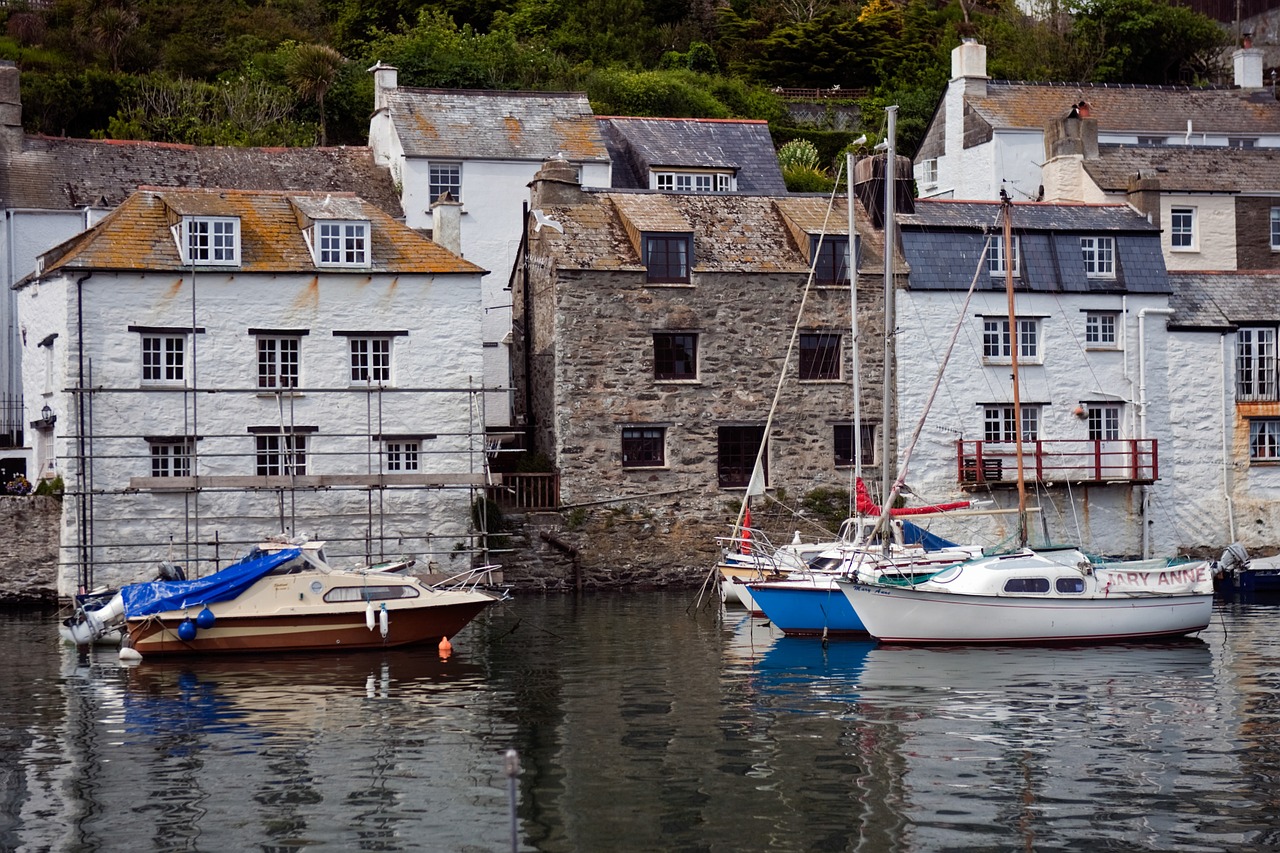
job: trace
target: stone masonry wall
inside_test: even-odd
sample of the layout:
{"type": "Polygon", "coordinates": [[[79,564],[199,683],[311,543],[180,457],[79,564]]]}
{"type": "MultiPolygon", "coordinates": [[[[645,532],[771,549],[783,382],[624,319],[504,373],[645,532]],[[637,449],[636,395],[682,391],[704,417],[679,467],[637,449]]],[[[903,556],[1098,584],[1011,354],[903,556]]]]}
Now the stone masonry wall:
{"type": "Polygon", "coordinates": [[[56,498],[45,496],[0,496],[0,604],[42,604],[57,602],[56,581],[58,558],[61,504],[56,498]]]}

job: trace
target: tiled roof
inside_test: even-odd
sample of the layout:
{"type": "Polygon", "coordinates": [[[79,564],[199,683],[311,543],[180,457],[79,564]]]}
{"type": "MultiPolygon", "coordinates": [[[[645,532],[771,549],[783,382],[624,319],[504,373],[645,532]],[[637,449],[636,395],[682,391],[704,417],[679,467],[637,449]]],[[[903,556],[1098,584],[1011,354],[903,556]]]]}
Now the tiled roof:
{"type": "MultiPolygon", "coordinates": [[[[1014,284],[1020,289],[1038,292],[1118,292],[1169,293],[1169,283],[1159,243],[1159,229],[1127,205],[1014,203],[1011,222],[1020,247],[1020,269],[1014,284]],[[1080,236],[1111,236],[1115,239],[1116,272],[1115,279],[1090,279],[1086,275],[1081,252],[1080,236]]],[[[967,290],[976,273],[980,289],[1003,289],[1004,278],[988,274],[985,259],[988,236],[1001,234],[1000,202],[962,202],[917,200],[914,213],[898,216],[903,254],[911,268],[910,287],[914,290],[967,290]]]]}
{"type": "MultiPolygon", "coordinates": [[[[534,238],[553,245],[559,268],[587,270],[642,269],[637,248],[627,232],[628,221],[635,227],[660,230],[664,222],[694,235],[694,272],[716,272],[807,273],[809,266],[807,252],[798,246],[788,222],[821,223],[829,198],[814,196],[751,196],[739,194],[668,194],[616,191],[585,191],[580,204],[546,206],[543,212],[564,227],[563,233],[545,227],[534,238]]],[[[882,234],[869,228],[865,212],[860,206],[858,228],[862,243],[862,263],[864,269],[882,254],[882,234]]],[[[833,208],[827,234],[847,234],[847,208],[845,199],[837,198],[833,208]]]]}
{"type": "Polygon", "coordinates": [[[647,177],[651,171],[664,168],[733,169],[737,176],[737,190],[744,193],[759,194],[785,194],[786,189],[767,122],[755,120],[719,119],[600,117],[598,121],[613,162],[613,188],[646,189],[650,186],[647,177]]]}
{"type": "Polygon", "coordinates": [[[388,94],[391,117],[407,157],[541,161],[560,153],[574,162],[608,162],[609,156],[585,94],[501,91],[425,89],[401,87],[388,94]]]}
{"type": "Polygon", "coordinates": [[[1100,188],[1109,192],[1124,192],[1128,187],[1129,179],[1136,174],[1159,179],[1161,190],[1165,192],[1280,192],[1280,148],[1245,149],[1219,146],[1134,146],[1100,145],[1098,157],[1083,160],[1083,168],[1100,188]]]}
{"type": "Polygon", "coordinates": [[[1042,83],[989,81],[983,98],[966,97],[966,104],[994,128],[1021,128],[1043,130],[1047,121],[1067,114],[1073,105],[1083,100],[1090,105],[1090,117],[1097,119],[1099,131],[1162,134],[1184,134],[1190,120],[1193,132],[1237,134],[1280,133],[1280,103],[1271,94],[1270,89],[1205,88],[1067,83],[1042,83]]]}
{"type": "MultiPolygon", "coordinates": [[[[175,216],[189,215],[239,216],[242,262],[236,271],[274,273],[319,271],[303,236],[305,217],[369,220],[371,273],[480,273],[481,268],[455,255],[353,194],[247,191],[243,190],[144,188],[129,197],[98,224],[46,254],[45,275],[61,269],[109,271],[185,271],[170,228],[175,216]]],[[[359,273],[367,270],[343,268],[343,272],[359,273]]]]}
{"type": "Polygon", "coordinates": [[[1234,272],[1171,272],[1170,277],[1173,290],[1170,305],[1175,311],[1169,326],[1188,329],[1223,330],[1252,323],[1274,323],[1280,320],[1280,273],[1234,272]]]}
{"type": "Polygon", "coordinates": [[[242,189],[355,192],[392,216],[402,216],[398,192],[388,170],[374,166],[371,151],[365,147],[310,148],[248,148],[197,146],[129,141],[106,141],[26,136],[21,151],[10,154],[5,168],[0,169],[0,203],[7,208],[70,209],[117,206],[140,186],[211,187],[242,189]]]}

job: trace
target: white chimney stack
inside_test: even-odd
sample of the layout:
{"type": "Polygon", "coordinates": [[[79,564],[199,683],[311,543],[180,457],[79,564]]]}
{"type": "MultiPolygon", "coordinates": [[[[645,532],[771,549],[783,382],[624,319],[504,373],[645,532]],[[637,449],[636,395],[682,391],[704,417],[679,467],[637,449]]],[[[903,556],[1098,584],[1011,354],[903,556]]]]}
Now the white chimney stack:
{"type": "Polygon", "coordinates": [[[1233,53],[1234,77],[1235,86],[1246,89],[1261,89],[1263,85],[1263,49],[1251,47],[1251,35],[1246,35],[1244,39],[1244,46],[1233,53]]]}
{"type": "Polygon", "coordinates": [[[387,94],[398,87],[398,67],[383,64],[380,60],[367,70],[374,75],[375,90],[374,94],[375,98],[374,107],[375,112],[388,107],[387,94]]]}
{"type": "Polygon", "coordinates": [[[967,38],[952,51],[952,82],[964,81],[963,87],[966,94],[975,97],[986,97],[986,84],[988,80],[986,62],[986,46],[973,39],[967,38]]]}
{"type": "Polygon", "coordinates": [[[455,255],[462,256],[461,241],[461,214],[462,204],[446,192],[431,205],[432,223],[432,240],[455,255]]]}

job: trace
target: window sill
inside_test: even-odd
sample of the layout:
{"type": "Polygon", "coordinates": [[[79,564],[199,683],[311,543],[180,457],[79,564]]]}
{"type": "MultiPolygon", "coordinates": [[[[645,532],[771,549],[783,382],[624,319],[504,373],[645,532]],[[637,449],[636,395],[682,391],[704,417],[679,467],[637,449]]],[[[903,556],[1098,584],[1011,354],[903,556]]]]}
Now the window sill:
{"type": "Polygon", "coordinates": [[[798,384],[805,385],[843,385],[845,380],[837,377],[835,378],[826,378],[804,379],[798,380],[798,384]]]}
{"type": "Polygon", "coordinates": [[[188,390],[184,380],[175,382],[144,382],[139,386],[144,390],[188,390]]]}
{"type": "Polygon", "coordinates": [[[304,392],[297,390],[284,390],[258,389],[255,395],[259,398],[270,399],[274,399],[278,397],[301,398],[305,396],[304,392]]]}
{"type": "Polygon", "coordinates": [[[1196,247],[1170,247],[1170,252],[1175,253],[1198,253],[1200,250],[1196,247]]]}
{"type": "Polygon", "coordinates": [[[639,465],[630,465],[622,464],[622,471],[625,473],[642,473],[656,471],[667,471],[671,470],[669,466],[665,464],[661,465],[653,465],[649,466],[639,465]]]}
{"type": "MultiPolygon", "coordinates": [[[[1012,359],[988,359],[984,358],[982,361],[982,366],[993,367],[1007,367],[1012,365],[1012,359]]],[[[1043,366],[1043,361],[1040,357],[1024,359],[1020,358],[1018,361],[1019,366],[1043,366]]]]}
{"type": "Polygon", "coordinates": [[[691,289],[695,286],[692,282],[686,282],[672,281],[670,282],[646,280],[645,287],[660,288],[691,289]]]}
{"type": "Polygon", "coordinates": [[[1094,345],[1086,344],[1084,348],[1086,352],[1120,352],[1121,348],[1115,344],[1100,344],[1094,345]]]}
{"type": "Polygon", "coordinates": [[[672,379],[654,378],[655,384],[664,385],[672,385],[695,386],[703,384],[701,379],[672,379]]]}

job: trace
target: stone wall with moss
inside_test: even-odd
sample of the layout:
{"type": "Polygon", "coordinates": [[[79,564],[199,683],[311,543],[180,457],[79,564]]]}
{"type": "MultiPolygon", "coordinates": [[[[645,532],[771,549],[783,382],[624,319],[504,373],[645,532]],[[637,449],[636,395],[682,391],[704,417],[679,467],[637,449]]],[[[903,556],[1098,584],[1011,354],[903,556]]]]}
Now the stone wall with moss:
{"type": "Polygon", "coordinates": [[[56,497],[29,495],[25,496],[0,496],[0,604],[49,604],[57,601],[56,580],[59,546],[61,503],[56,497]]]}

